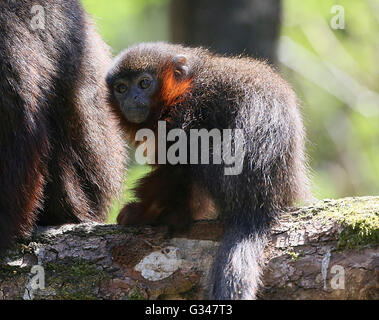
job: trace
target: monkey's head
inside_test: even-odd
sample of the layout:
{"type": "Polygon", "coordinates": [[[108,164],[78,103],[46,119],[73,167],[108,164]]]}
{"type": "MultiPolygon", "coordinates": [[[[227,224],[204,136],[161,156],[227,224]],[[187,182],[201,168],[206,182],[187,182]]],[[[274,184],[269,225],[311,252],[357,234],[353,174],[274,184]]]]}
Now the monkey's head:
{"type": "Polygon", "coordinates": [[[181,98],[191,87],[191,80],[190,63],[185,51],[186,49],[178,45],[172,45],[164,43],[144,43],[132,47],[124,51],[117,57],[113,66],[109,72],[106,79],[110,94],[110,98],[112,105],[116,106],[128,123],[137,124],[145,124],[149,119],[158,120],[160,116],[166,109],[178,102],[181,98]]]}
{"type": "Polygon", "coordinates": [[[142,123],[146,121],[150,112],[151,102],[157,90],[158,84],[156,76],[154,74],[147,72],[141,72],[133,75],[127,73],[121,77],[116,78],[111,87],[112,93],[118,104],[123,114],[128,121],[134,123],[142,123]]]}

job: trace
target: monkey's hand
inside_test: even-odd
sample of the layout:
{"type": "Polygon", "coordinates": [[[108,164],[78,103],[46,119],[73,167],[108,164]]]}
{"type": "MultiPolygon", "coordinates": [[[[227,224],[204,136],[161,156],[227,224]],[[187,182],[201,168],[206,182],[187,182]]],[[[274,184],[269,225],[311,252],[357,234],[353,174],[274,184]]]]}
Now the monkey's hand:
{"type": "Polygon", "coordinates": [[[158,202],[155,202],[147,206],[142,202],[134,202],[125,206],[120,212],[117,218],[118,225],[167,225],[170,229],[178,231],[187,229],[192,219],[189,212],[182,208],[166,208],[158,202]]]}
{"type": "Polygon", "coordinates": [[[120,212],[117,218],[118,225],[142,225],[151,224],[149,225],[155,224],[161,210],[154,206],[150,206],[148,209],[142,202],[133,202],[126,205],[120,212]]]}

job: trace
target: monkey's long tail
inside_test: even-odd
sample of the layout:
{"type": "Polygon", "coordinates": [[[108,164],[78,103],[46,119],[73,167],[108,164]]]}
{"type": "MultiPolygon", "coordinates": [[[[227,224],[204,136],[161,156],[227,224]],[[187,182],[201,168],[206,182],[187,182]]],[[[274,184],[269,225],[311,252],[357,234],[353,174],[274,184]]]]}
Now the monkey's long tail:
{"type": "Polygon", "coordinates": [[[266,242],[266,231],[262,221],[253,221],[250,214],[245,217],[240,215],[236,216],[226,223],[224,234],[218,252],[214,261],[211,273],[211,285],[210,298],[217,300],[248,300],[255,299],[257,291],[261,283],[260,277],[261,275],[261,266],[263,262],[263,252],[266,242]],[[246,218],[250,215],[250,219],[246,218]]]}

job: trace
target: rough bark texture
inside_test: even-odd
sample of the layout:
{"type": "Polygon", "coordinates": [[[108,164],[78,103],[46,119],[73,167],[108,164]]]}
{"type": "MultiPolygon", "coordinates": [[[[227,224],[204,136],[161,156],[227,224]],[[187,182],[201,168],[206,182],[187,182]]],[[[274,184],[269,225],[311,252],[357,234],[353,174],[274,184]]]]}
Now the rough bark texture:
{"type": "MultiPolygon", "coordinates": [[[[87,224],[79,225],[66,225],[59,228],[50,228],[39,230],[29,239],[19,243],[0,261],[0,299],[202,299],[207,290],[207,272],[217,248],[217,243],[222,231],[217,222],[199,222],[187,233],[167,238],[165,228],[125,228],[114,225],[87,224]],[[35,289],[36,276],[31,270],[34,265],[41,265],[45,273],[45,289],[35,289]]],[[[264,284],[260,294],[260,299],[378,299],[379,256],[378,252],[379,232],[379,197],[364,197],[321,201],[309,206],[282,215],[273,228],[265,255],[266,265],[263,280],[264,284]]]]}
{"type": "Polygon", "coordinates": [[[209,0],[205,1],[201,0],[171,0],[170,14],[172,41],[175,42],[193,46],[202,46],[210,48],[214,51],[222,54],[226,53],[236,55],[243,53],[254,57],[267,59],[274,64],[275,60],[276,47],[280,29],[281,19],[281,0],[209,0]]]}

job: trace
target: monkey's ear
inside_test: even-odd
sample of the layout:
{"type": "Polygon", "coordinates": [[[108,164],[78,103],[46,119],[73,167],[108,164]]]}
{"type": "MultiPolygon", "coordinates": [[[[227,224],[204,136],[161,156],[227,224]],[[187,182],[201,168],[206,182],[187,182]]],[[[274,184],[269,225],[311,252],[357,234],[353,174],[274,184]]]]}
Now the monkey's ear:
{"type": "Polygon", "coordinates": [[[185,77],[189,74],[189,70],[188,61],[185,55],[178,55],[174,57],[172,61],[173,62],[174,70],[175,75],[180,78],[185,77]]]}

